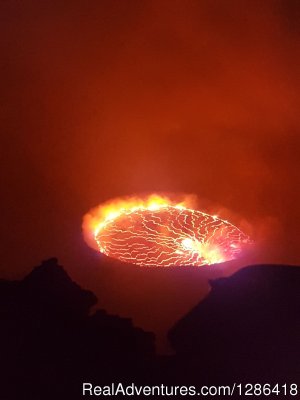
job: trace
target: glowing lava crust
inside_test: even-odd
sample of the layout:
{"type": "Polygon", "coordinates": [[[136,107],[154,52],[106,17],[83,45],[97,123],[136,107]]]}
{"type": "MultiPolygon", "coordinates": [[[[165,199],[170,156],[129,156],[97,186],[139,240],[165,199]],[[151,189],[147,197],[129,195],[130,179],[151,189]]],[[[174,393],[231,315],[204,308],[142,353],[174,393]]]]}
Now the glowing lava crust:
{"type": "Polygon", "coordinates": [[[118,259],[124,262],[145,266],[160,266],[164,267],[175,266],[198,266],[219,263],[235,259],[241,252],[244,245],[251,242],[248,236],[235,226],[227,221],[212,215],[188,208],[181,204],[169,204],[165,201],[152,200],[135,204],[129,202],[127,206],[123,201],[121,206],[109,211],[99,219],[93,220],[93,235],[100,251],[110,257],[118,259]]]}

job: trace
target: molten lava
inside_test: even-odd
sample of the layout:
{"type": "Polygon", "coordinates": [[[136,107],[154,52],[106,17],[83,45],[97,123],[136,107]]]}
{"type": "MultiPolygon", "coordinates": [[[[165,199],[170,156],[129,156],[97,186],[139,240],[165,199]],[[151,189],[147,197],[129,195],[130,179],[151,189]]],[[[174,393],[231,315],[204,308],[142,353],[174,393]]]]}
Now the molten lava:
{"type": "Polygon", "coordinates": [[[118,259],[124,262],[145,266],[198,266],[219,263],[235,259],[241,252],[244,245],[251,242],[248,236],[231,223],[216,216],[188,208],[182,203],[176,204],[165,198],[157,196],[152,196],[145,201],[136,199],[120,201],[116,204],[106,205],[97,209],[93,216],[89,216],[88,224],[93,233],[93,237],[97,244],[100,251],[110,257],[118,259]]]}

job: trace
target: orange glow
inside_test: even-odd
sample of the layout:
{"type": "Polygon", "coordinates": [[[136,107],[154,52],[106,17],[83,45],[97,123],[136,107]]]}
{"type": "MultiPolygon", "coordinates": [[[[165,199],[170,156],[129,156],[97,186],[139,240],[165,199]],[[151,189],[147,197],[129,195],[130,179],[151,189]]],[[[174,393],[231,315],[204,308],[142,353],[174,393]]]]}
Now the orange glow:
{"type": "Polygon", "coordinates": [[[177,202],[161,195],[151,195],[144,199],[135,197],[123,199],[115,199],[92,210],[85,216],[83,227],[85,238],[89,245],[110,257],[126,262],[143,266],[175,266],[186,265],[199,266],[219,263],[235,259],[241,253],[243,245],[251,243],[251,239],[235,226],[227,221],[216,216],[212,215],[189,208],[190,198],[177,202]]]}

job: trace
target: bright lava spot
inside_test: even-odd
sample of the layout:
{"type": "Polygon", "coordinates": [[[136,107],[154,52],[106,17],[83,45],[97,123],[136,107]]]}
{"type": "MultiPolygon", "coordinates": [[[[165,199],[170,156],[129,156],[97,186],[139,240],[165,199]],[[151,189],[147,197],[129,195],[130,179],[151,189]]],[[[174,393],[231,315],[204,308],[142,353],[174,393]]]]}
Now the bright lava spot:
{"type": "Polygon", "coordinates": [[[183,239],[181,245],[182,243],[182,246],[186,249],[192,249],[193,247],[194,241],[190,238],[186,237],[188,238],[185,238],[183,239]]]}
{"type": "Polygon", "coordinates": [[[124,262],[145,266],[198,266],[219,263],[235,259],[241,252],[243,246],[251,243],[250,238],[234,225],[216,216],[189,208],[183,203],[176,204],[166,198],[154,195],[145,200],[135,199],[119,200],[115,202],[101,206],[88,216],[88,229],[92,230],[93,238],[96,242],[100,251],[110,257],[118,259],[124,262]]]}

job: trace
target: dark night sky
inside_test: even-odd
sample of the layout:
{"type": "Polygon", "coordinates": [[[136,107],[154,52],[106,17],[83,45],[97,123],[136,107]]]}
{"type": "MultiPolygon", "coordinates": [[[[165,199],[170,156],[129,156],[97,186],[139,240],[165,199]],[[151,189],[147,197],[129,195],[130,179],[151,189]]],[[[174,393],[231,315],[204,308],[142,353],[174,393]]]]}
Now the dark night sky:
{"type": "MultiPolygon", "coordinates": [[[[100,259],[81,239],[81,217],[92,207],[115,196],[157,191],[193,193],[240,215],[252,224],[255,237],[268,236],[269,241],[260,261],[268,262],[299,263],[298,237],[299,183],[299,2],[286,0],[260,1],[208,1],[42,1],[2,1],[0,6],[1,80],[1,239],[1,278],[20,278],[42,259],[55,255],[75,279],[97,292],[100,259]]],[[[114,273],[107,267],[106,277],[114,273]]]]}

